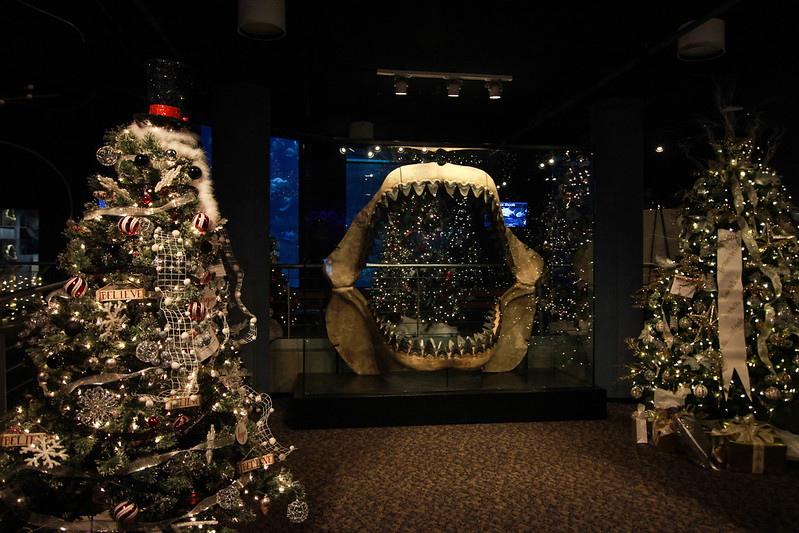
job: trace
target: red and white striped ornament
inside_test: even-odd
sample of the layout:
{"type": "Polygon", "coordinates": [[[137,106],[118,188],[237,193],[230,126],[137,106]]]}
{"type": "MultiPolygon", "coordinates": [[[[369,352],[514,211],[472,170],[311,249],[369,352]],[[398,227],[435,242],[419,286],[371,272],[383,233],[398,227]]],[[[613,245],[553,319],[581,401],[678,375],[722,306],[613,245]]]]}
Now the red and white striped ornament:
{"type": "Polygon", "coordinates": [[[138,513],[138,507],[134,502],[124,501],[116,506],[113,511],[113,516],[116,521],[122,524],[131,524],[137,519],[138,513]]]}
{"type": "Polygon", "coordinates": [[[141,223],[140,219],[132,215],[128,215],[121,218],[118,223],[118,227],[122,233],[132,236],[137,234],[139,230],[141,223]]]}
{"type": "Polygon", "coordinates": [[[194,215],[192,222],[194,229],[201,233],[207,232],[210,227],[211,221],[210,217],[204,213],[198,213],[194,215]]]}
{"type": "Polygon", "coordinates": [[[207,284],[212,278],[212,272],[209,270],[204,270],[198,277],[198,281],[201,286],[203,286],[207,284]]]}
{"type": "Polygon", "coordinates": [[[205,316],[207,311],[206,307],[203,303],[199,302],[191,302],[188,307],[188,316],[193,320],[197,321],[201,321],[205,316]]]}
{"type": "Polygon", "coordinates": [[[69,279],[63,286],[64,290],[71,296],[75,298],[78,298],[84,294],[88,286],[87,281],[83,278],[78,276],[74,276],[69,279]]]}

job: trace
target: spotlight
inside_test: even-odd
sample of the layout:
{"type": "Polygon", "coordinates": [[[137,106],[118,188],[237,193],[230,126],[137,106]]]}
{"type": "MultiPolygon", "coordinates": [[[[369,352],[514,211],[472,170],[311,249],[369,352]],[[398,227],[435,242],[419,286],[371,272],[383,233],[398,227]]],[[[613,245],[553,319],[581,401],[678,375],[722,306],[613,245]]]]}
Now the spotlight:
{"type": "Polygon", "coordinates": [[[447,91],[448,97],[459,97],[460,90],[462,86],[463,82],[461,79],[448,79],[447,82],[447,91]]]}
{"type": "Polygon", "coordinates": [[[500,81],[496,80],[493,80],[486,83],[486,87],[489,92],[489,99],[501,99],[501,94],[502,86],[500,81]]]}
{"type": "Polygon", "coordinates": [[[402,96],[407,95],[408,85],[408,79],[404,77],[396,76],[394,80],[395,95],[402,96]]]}

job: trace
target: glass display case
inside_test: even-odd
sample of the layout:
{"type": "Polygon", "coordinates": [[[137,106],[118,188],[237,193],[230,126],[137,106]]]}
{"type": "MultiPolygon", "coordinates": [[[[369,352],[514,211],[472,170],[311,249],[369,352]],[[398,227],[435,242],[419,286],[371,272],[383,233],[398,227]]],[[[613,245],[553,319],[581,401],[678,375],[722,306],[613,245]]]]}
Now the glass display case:
{"type": "Polygon", "coordinates": [[[292,389],[294,398],[289,421],[299,427],[499,421],[604,417],[605,393],[593,384],[593,192],[590,154],[581,149],[541,147],[507,148],[432,147],[401,145],[363,145],[338,147],[346,194],[340,211],[331,204],[329,218],[344,219],[344,235],[331,233],[330,254],[319,264],[276,265],[272,274],[273,294],[279,294],[278,330],[271,345],[273,389],[292,389]]]}

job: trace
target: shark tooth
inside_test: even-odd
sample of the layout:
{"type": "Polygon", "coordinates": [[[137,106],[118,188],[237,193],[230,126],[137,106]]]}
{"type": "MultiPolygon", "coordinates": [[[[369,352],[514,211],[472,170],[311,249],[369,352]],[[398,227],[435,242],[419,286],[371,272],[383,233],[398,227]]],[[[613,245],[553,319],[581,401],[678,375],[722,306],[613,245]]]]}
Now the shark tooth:
{"type": "Polygon", "coordinates": [[[437,182],[430,182],[427,186],[428,191],[434,196],[436,196],[439,188],[439,183],[437,182]]]}
{"type": "Polygon", "coordinates": [[[398,349],[402,351],[406,352],[410,351],[411,346],[411,342],[409,338],[410,337],[404,337],[400,339],[399,340],[398,345],[398,349]]]}
{"type": "Polygon", "coordinates": [[[464,344],[462,348],[462,352],[463,354],[470,353],[474,353],[474,343],[472,339],[470,337],[466,337],[464,344]]]}
{"type": "Polygon", "coordinates": [[[413,189],[417,196],[421,196],[424,194],[425,188],[425,184],[422,182],[414,182],[412,185],[413,189]]]}
{"type": "Polygon", "coordinates": [[[452,197],[454,194],[457,187],[457,183],[445,182],[444,185],[446,191],[448,195],[452,197]]]}
{"type": "Polygon", "coordinates": [[[473,185],[471,188],[475,198],[479,198],[483,195],[484,189],[484,187],[480,185],[473,185]]]}
{"type": "Polygon", "coordinates": [[[396,201],[398,197],[399,191],[397,188],[392,188],[386,192],[386,196],[392,201],[396,201]]]}
{"type": "Polygon", "coordinates": [[[423,350],[423,344],[421,338],[415,337],[411,343],[410,352],[413,353],[422,354],[423,350]]]}
{"type": "Polygon", "coordinates": [[[457,345],[451,338],[447,343],[446,352],[447,355],[450,359],[454,353],[457,347],[457,345]]]}
{"type": "Polygon", "coordinates": [[[467,184],[458,184],[458,189],[460,193],[463,197],[467,197],[470,191],[470,186],[467,184]]]}
{"type": "Polygon", "coordinates": [[[432,338],[427,338],[427,339],[424,345],[424,350],[425,354],[430,354],[435,355],[436,353],[436,346],[432,338]]]}
{"type": "Polygon", "coordinates": [[[398,186],[400,191],[402,192],[404,196],[408,196],[409,195],[412,188],[411,184],[409,183],[403,183],[398,186]]]}

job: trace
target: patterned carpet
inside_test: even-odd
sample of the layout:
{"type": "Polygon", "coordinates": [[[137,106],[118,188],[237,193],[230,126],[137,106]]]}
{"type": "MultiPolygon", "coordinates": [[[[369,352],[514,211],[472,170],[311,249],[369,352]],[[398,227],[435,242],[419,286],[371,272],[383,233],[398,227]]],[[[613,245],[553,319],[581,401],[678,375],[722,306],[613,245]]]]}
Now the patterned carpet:
{"type": "Polygon", "coordinates": [[[305,485],[311,512],[305,523],[291,524],[284,515],[288,501],[274,501],[269,515],[240,529],[244,532],[282,531],[293,532],[634,532],[799,532],[799,463],[788,463],[784,475],[741,474],[704,470],[692,463],[686,455],[664,453],[647,444],[636,444],[632,436],[631,403],[609,402],[605,420],[310,430],[291,430],[282,424],[289,398],[277,397],[270,424],[279,441],[299,448],[286,462],[295,477],[305,485]]]}

